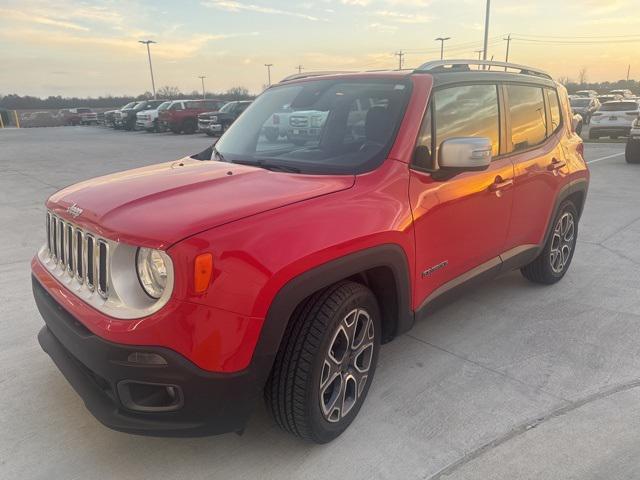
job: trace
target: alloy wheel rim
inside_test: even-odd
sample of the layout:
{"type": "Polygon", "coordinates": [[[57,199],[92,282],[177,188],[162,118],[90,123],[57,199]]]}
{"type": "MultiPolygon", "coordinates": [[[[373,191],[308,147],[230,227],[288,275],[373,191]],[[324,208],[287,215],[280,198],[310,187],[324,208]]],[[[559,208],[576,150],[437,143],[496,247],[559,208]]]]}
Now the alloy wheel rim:
{"type": "Polygon", "coordinates": [[[549,258],[551,268],[554,273],[559,274],[564,271],[570,259],[574,244],[575,236],[575,223],[573,214],[569,212],[565,212],[559,219],[555,225],[552,240],[549,258]]]}
{"type": "Polygon", "coordinates": [[[359,308],[351,311],[342,319],[335,331],[324,358],[320,379],[319,399],[322,413],[325,419],[332,424],[338,422],[351,411],[361,397],[369,378],[369,373],[373,357],[375,333],[373,321],[366,310],[359,308]]]}

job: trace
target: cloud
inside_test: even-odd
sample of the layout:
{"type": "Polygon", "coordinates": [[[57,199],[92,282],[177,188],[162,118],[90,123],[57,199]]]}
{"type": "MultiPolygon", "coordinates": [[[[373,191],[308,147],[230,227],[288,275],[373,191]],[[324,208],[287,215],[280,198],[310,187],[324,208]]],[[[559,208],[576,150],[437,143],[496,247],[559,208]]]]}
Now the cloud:
{"type": "Polygon", "coordinates": [[[382,33],[395,33],[398,29],[399,28],[395,25],[384,24],[378,23],[370,23],[367,28],[370,30],[382,33]]]}
{"type": "Polygon", "coordinates": [[[252,12],[265,14],[291,16],[301,18],[312,21],[318,21],[322,19],[314,16],[299,12],[252,4],[247,4],[232,0],[208,0],[201,3],[204,7],[215,8],[231,12],[252,12]]]}
{"type": "Polygon", "coordinates": [[[12,20],[23,23],[34,23],[68,30],[83,31],[89,31],[89,28],[86,27],[79,24],[42,15],[32,11],[22,11],[3,8],[0,8],[0,17],[4,20],[12,20]]]}
{"type": "Polygon", "coordinates": [[[395,11],[381,10],[374,12],[376,16],[382,17],[389,21],[392,21],[400,23],[409,23],[414,24],[431,22],[434,18],[428,15],[400,13],[395,11]]]}

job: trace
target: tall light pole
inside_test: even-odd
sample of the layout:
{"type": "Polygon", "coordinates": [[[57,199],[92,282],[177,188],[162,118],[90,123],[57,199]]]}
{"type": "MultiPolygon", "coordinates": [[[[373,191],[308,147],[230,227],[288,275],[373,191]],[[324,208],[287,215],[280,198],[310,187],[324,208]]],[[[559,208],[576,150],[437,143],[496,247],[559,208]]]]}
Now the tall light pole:
{"type": "Polygon", "coordinates": [[[304,67],[301,64],[295,67],[298,71],[298,72],[300,75],[304,67]]]}
{"type": "Polygon", "coordinates": [[[271,84],[271,66],[272,68],[273,64],[265,64],[263,65],[267,68],[268,78],[268,86],[272,85],[271,84]]]}
{"type": "Polygon", "coordinates": [[[444,42],[451,39],[451,37],[439,37],[434,40],[436,41],[440,41],[441,43],[441,54],[440,59],[443,60],[444,56],[444,42]]]}
{"type": "Polygon", "coordinates": [[[206,98],[205,89],[204,79],[208,77],[204,76],[198,76],[198,78],[200,78],[202,83],[202,87],[203,99],[205,99],[206,98]]]}
{"type": "Polygon", "coordinates": [[[153,43],[153,44],[157,43],[157,42],[150,40],[146,40],[142,41],[142,40],[138,42],[146,45],[148,54],[148,58],[150,70],[154,100],[156,100],[157,99],[155,87],[154,77],[153,73],[152,64],[149,45],[153,43]]]}
{"type": "Polygon", "coordinates": [[[490,9],[490,0],[486,0],[486,5],[485,24],[484,35],[483,56],[483,60],[487,60],[488,38],[489,29],[490,9]]]}

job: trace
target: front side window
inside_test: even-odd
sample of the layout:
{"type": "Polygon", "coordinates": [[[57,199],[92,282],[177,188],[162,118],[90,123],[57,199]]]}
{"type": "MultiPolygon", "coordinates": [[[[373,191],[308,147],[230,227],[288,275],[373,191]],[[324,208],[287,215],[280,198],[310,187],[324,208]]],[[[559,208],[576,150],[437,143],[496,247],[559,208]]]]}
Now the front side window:
{"type": "Polygon", "coordinates": [[[169,110],[183,110],[184,108],[182,102],[174,102],[169,108],[169,110]]]}
{"type": "Polygon", "coordinates": [[[561,113],[558,96],[556,90],[546,89],[547,96],[550,109],[551,119],[551,131],[555,132],[560,125],[561,121],[561,113]]]}
{"type": "Polygon", "coordinates": [[[445,140],[456,137],[482,137],[489,138],[492,144],[492,156],[499,156],[499,115],[497,86],[490,84],[484,85],[474,85],[458,86],[437,91],[433,95],[433,110],[435,126],[435,151],[437,160],[439,148],[445,140]]]}
{"type": "Polygon", "coordinates": [[[216,144],[212,159],[258,165],[269,168],[320,174],[354,174],[375,168],[386,156],[394,141],[412,86],[407,80],[383,79],[369,79],[339,80],[327,78],[272,87],[255,100],[221,138],[216,144]]]}
{"type": "Polygon", "coordinates": [[[508,98],[509,110],[511,122],[511,141],[514,152],[522,151],[538,145],[545,141],[547,133],[545,110],[542,88],[538,87],[508,84],[506,87],[508,98]]]}

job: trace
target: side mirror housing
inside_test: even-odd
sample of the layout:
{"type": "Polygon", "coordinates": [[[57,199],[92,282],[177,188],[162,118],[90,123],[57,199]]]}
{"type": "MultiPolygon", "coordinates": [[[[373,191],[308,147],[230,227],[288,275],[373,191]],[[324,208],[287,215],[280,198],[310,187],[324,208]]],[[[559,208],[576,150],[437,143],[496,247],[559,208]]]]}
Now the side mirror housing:
{"type": "Polygon", "coordinates": [[[492,144],[490,138],[480,137],[461,137],[446,139],[440,146],[438,163],[439,169],[449,173],[459,173],[467,171],[482,171],[487,169],[491,163],[492,155],[492,144]]]}

